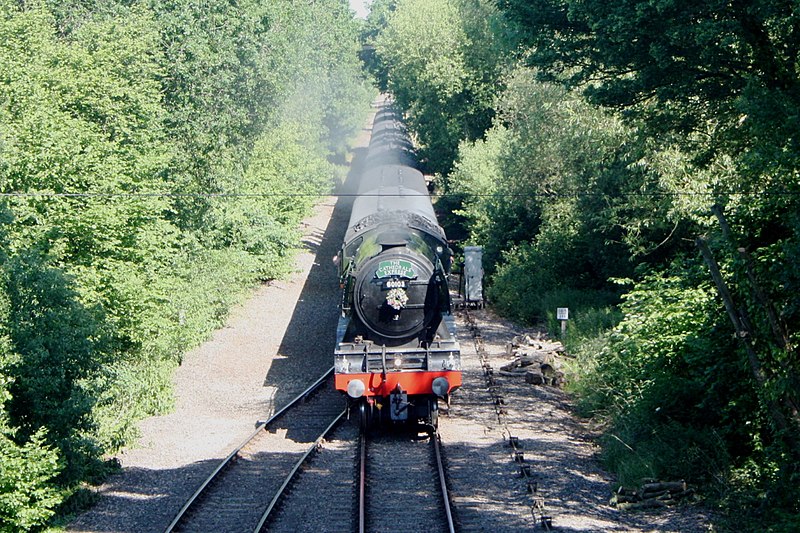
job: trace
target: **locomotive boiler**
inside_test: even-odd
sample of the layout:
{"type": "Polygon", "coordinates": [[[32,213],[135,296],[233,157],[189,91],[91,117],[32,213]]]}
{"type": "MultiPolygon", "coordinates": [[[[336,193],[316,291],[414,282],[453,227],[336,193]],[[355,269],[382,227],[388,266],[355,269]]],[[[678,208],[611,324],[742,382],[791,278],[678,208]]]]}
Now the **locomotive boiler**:
{"type": "Polygon", "coordinates": [[[342,297],[335,355],[335,388],[346,393],[358,408],[363,425],[391,422],[420,421],[436,426],[438,419],[439,400],[449,402],[449,394],[462,384],[460,350],[456,337],[447,280],[451,263],[451,253],[444,232],[437,221],[423,174],[414,165],[413,149],[403,125],[393,110],[383,106],[376,115],[372,135],[342,249],[338,256],[342,297]]]}

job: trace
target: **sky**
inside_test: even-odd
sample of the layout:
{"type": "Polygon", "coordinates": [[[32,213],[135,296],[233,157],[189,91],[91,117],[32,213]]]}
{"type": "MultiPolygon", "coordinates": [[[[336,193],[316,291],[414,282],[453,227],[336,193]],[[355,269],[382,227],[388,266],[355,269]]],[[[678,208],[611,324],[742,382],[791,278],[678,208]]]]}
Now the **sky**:
{"type": "Polygon", "coordinates": [[[367,5],[372,2],[370,0],[349,0],[350,6],[352,10],[356,12],[356,16],[362,18],[366,18],[368,11],[367,5]]]}

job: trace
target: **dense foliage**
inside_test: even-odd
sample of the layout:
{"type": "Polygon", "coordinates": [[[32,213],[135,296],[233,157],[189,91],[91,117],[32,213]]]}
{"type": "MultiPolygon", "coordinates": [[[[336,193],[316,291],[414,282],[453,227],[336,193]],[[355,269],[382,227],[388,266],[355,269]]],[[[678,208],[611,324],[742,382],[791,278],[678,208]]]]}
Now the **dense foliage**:
{"type": "Polygon", "coordinates": [[[501,312],[528,322],[546,321],[555,332],[554,308],[567,306],[572,311],[567,346],[577,356],[572,381],[583,411],[606,422],[605,456],[623,483],[632,483],[643,477],[682,478],[700,486],[736,520],[755,519],[753,526],[788,532],[800,522],[800,413],[800,297],[797,261],[800,256],[800,66],[797,55],[800,17],[791,3],[763,0],[737,2],[498,0],[484,32],[460,33],[470,19],[455,7],[481,2],[434,2],[410,30],[414,1],[388,2],[371,28],[378,56],[372,63],[408,113],[411,125],[423,145],[459,146],[455,160],[445,150],[436,151],[447,195],[438,207],[453,210],[449,234],[485,246],[490,297],[501,312]],[[482,50],[488,68],[460,69],[466,43],[482,50]],[[459,105],[452,87],[484,86],[473,108],[459,105]],[[429,101],[442,116],[433,121],[418,120],[429,101]],[[422,74],[408,66],[415,62],[433,65],[422,74]],[[469,127],[441,127],[445,124],[463,124],[469,108],[469,127]],[[446,12],[447,32],[435,14],[446,12]]]}
{"type": "Polygon", "coordinates": [[[360,127],[371,92],[360,74],[358,28],[345,2],[333,0],[309,3],[250,0],[205,2],[201,11],[192,2],[152,0],[139,2],[25,1],[0,1],[0,271],[0,507],[0,530],[23,530],[42,525],[74,486],[102,472],[100,458],[130,439],[136,419],[169,407],[171,373],[183,354],[216,327],[229,308],[253,283],[287,273],[298,238],[297,228],[318,195],[329,190],[339,170],[330,162],[342,158],[348,137],[360,127]]]}
{"type": "Polygon", "coordinates": [[[456,156],[459,138],[476,139],[490,125],[496,86],[504,69],[504,57],[510,41],[504,34],[500,16],[493,3],[485,0],[408,0],[400,2],[384,1],[374,3],[372,10],[387,26],[373,40],[379,60],[378,78],[382,78],[399,106],[407,111],[409,125],[418,136],[422,157],[431,172],[447,172],[456,156]]]}

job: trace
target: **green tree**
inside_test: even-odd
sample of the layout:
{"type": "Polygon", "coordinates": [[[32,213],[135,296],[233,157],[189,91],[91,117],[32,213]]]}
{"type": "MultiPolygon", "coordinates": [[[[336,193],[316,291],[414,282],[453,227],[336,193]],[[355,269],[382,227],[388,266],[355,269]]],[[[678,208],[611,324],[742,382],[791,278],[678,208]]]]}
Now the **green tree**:
{"type": "MultiPolygon", "coordinates": [[[[592,102],[619,110],[648,135],[652,153],[679,153],[693,190],[706,194],[704,214],[715,200],[725,206],[739,237],[738,245],[753,250],[791,247],[794,215],[798,210],[797,194],[800,183],[800,147],[796,133],[800,128],[800,71],[796,52],[799,36],[796,13],[790,3],[754,0],[731,3],[635,0],[620,2],[539,1],[531,3],[508,0],[501,3],[507,16],[516,22],[530,47],[529,61],[544,75],[580,87],[592,102]],[[696,180],[708,185],[705,191],[697,191],[696,180]]],[[[770,294],[787,313],[788,322],[798,325],[797,300],[767,280],[791,277],[788,272],[765,273],[763,284],[770,285],[770,294]]]]}
{"type": "MultiPolygon", "coordinates": [[[[40,427],[26,438],[12,427],[6,408],[13,398],[8,390],[15,385],[14,379],[15,371],[23,357],[14,348],[10,328],[13,305],[7,294],[6,283],[0,283],[0,531],[19,531],[42,525],[53,515],[55,507],[61,503],[61,494],[53,485],[52,481],[60,472],[63,466],[57,451],[46,439],[46,428],[40,427]]],[[[0,203],[0,218],[4,219],[0,225],[0,264],[4,267],[8,258],[5,254],[8,244],[5,227],[9,215],[5,206],[0,203]]],[[[1,268],[0,280],[6,281],[6,268],[1,268]]]]}
{"type": "Polygon", "coordinates": [[[18,430],[18,437],[24,441],[33,438],[41,439],[43,428],[50,444],[59,448],[68,464],[63,474],[70,481],[81,478],[97,458],[96,444],[91,437],[94,429],[91,415],[95,394],[90,385],[94,376],[105,361],[107,337],[102,330],[102,316],[82,306],[78,294],[60,270],[52,267],[40,252],[33,250],[19,255],[3,264],[4,291],[8,296],[8,311],[4,318],[10,326],[7,331],[8,339],[17,357],[4,368],[14,380],[8,386],[11,397],[6,406],[10,421],[18,430]]]}
{"type": "Polygon", "coordinates": [[[19,524],[42,524],[55,504],[46,491],[57,486],[68,491],[90,477],[101,454],[119,448],[133,436],[136,419],[169,409],[171,372],[187,350],[204,339],[252,284],[287,273],[298,241],[297,224],[339,173],[329,161],[341,159],[348,137],[361,125],[371,94],[359,69],[357,27],[344,2],[212,2],[199,9],[189,1],[101,2],[83,0],[19,2],[0,0],[0,193],[4,194],[0,279],[2,359],[0,429],[4,471],[0,472],[0,513],[4,518],[19,509],[19,524]],[[28,501],[5,482],[17,478],[20,490],[33,490],[28,501]],[[57,477],[43,475],[47,466],[57,477]]]}
{"type": "Polygon", "coordinates": [[[360,37],[363,47],[360,56],[366,68],[375,79],[376,84],[381,92],[388,92],[388,70],[375,50],[376,41],[381,32],[388,24],[388,19],[397,7],[398,0],[373,0],[370,5],[370,10],[364,23],[360,37]]]}
{"type": "Polygon", "coordinates": [[[8,427],[5,420],[0,419],[0,531],[26,531],[45,525],[62,499],[61,495],[51,482],[58,473],[60,468],[57,453],[45,443],[44,430],[37,431],[24,445],[17,444],[14,433],[8,427]]]}
{"type": "Polygon", "coordinates": [[[430,171],[446,173],[453,164],[460,139],[477,139],[490,127],[493,114],[493,100],[508,62],[507,53],[508,40],[501,16],[491,3],[480,0],[440,0],[434,1],[405,0],[398,2],[395,10],[389,15],[386,27],[375,40],[377,55],[386,72],[387,86],[400,108],[407,112],[409,126],[418,135],[422,154],[430,171]]]}
{"type": "MultiPolygon", "coordinates": [[[[626,227],[617,221],[618,209],[627,204],[626,192],[638,186],[638,171],[630,167],[637,154],[629,145],[632,134],[618,119],[586,104],[577,92],[569,92],[556,84],[538,82],[533,71],[522,67],[509,77],[506,89],[499,98],[496,124],[487,134],[485,141],[462,144],[460,157],[451,176],[453,191],[462,195],[464,208],[458,212],[467,219],[471,242],[485,246],[488,275],[493,283],[489,293],[499,308],[523,320],[532,321],[545,317],[548,292],[570,289],[615,293],[614,287],[607,282],[610,277],[633,274],[626,227]]],[[[630,209],[629,214],[644,215],[630,209]]]]}
{"type": "Polygon", "coordinates": [[[798,36],[796,14],[789,3],[764,0],[749,0],[735,3],[634,0],[612,3],[597,1],[581,2],[540,0],[535,3],[505,0],[501,3],[510,18],[523,28],[526,42],[532,45],[530,61],[555,74],[566,75],[574,83],[598,80],[587,87],[587,94],[598,103],[642,112],[654,131],[713,134],[705,143],[710,150],[773,150],[762,145],[769,130],[770,144],[790,148],[798,118],[790,110],[797,107],[798,81],[797,60],[798,36]],[[553,44],[546,50],[540,45],[546,42],[553,44]]]}
{"type": "MultiPolygon", "coordinates": [[[[644,416],[652,401],[663,401],[670,384],[696,390],[701,403],[712,403],[724,396],[730,404],[747,405],[755,412],[745,450],[728,440],[730,478],[751,483],[751,494],[769,494],[767,505],[797,517],[796,476],[797,436],[800,432],[797,391],[800,375],[796,347],[800,332],[798,293],[786,289],[797,285],[792,262],[797,247],[800,175],[799,115],[798,16],[790,3],[763,1],[685,3],[641,0],[619,2],[542,0],[527,2],[505,0],[499,4],[529,50],[525,60],[538,69],[539,78],[561,82],[582,92],[590,102],[615,111],[636,131],[638,156],[631,159],[640,194],[630,195],[628,204],[614,206],[600,216],[625,228],[634,258],[645,261],[639,271],[662,270],[671,259],[687,257],[690,251],[668,243],[679,237],[708,236],[738,314],[745,317],[748,345],[714,341],[716,332],[696,332],[697,339],[705,343],[714,358],[698,358],[696,371],[714,374],[701,389],[689,385],[678,367],[665,366],[656,373],[663,384],[647,400],[640,395],[618,414],[621,421],[637,413],[640,428],[658,422],[654,416],[644,416]],[[744,387],[731,387],[726,383],[736,371],[745,373],[744,387]],[[731,228],[710,214],[709,206],[718,203],[731,228]],[[673,228],[662,241],[652,228],[673,228]],[[729,370],[715,374],[715,361],[725,361],[729,370]]],[[[635,311],[627,306],[625,324],[651,315],[653,330],[631,328],[627,348],[619,352],[622,364],[633,368],[649,354],[649,338],[658,333],[669,338],[670,327],[659,302],[635,311]]],[[[720,299],[702,308],[695,320],[733,331],[720,299]]],[[[674,273],[698,284],[696,250],[674,273]]],[[[653,302],[652,279],[641,279],[629,296],[653,302]]],[[[712,429],[722,435],[733,432],[736,420],[708,417],[712,429]]],[[[673,310],[689,303],[692,290],[688,286],[673,310]]],[[[679,343],[664,351],[674,358],[687,348],[679,343]]],[[[622,377],[620,387],[649,378],[622,377]]]]}

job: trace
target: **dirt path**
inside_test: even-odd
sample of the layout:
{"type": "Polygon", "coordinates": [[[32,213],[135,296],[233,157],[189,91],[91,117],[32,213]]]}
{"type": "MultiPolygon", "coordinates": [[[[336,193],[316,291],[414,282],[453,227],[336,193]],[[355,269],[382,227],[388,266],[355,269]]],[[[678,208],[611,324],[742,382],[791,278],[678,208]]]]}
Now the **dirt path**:
{"type": "MultiPolygon", "coordinates": [[[[506,344],[519,335],[538,336],[536,330],[523,328],[499,318],[489,310],[475,310],[470,313],[480,329],[487,360],[493,369],[495,384],[503,400],[501,407],[505,414],[499,418],[486,381],[482,364],[463,313],[457,315],[465,385],[453,395],[451,415],[440,417],[440,430],[447,458],[456,513],[464,531],[521,531],[535,529],[542,532],[541,516],[551,516],[554,531],[569,532],[583,531],[644,533],[651,532],[696,533],[709,531],[710,518],[704,509],[687,506],[662,509],[650,512],[621,512],[608,504],[613,486],[613,478],[601,469],[591,431],[573,415],[570,396],[558,388],[528,384],[520,377],[503,376],[498,370],[511,359],[506,353],[506,344]],[[508,441],[511,434],[518,439],[525,463],[530,469],[530,478],[524,478],[508,441]],[[528,479],[534,483],[535,493],[528,492],[528,479]]],[[[558,345],[543,339],[544,350],[554,350],[558,345]]]]}

